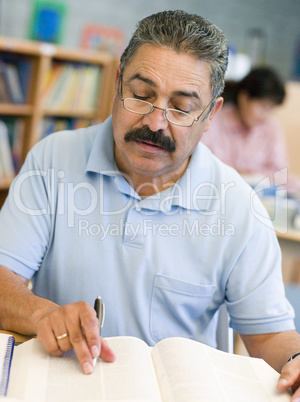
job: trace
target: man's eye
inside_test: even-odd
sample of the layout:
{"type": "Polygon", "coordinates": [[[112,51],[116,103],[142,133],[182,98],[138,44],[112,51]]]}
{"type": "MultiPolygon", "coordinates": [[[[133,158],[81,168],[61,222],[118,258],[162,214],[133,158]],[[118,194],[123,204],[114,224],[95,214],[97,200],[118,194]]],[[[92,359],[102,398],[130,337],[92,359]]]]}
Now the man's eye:
{"type": "Polygon", "coordinates": [[[191,111],[187,108],[174,107],[175,110],[189,114],[190,112],[191,111]]]}
{"type": "Polygon", "coordinates": [[[136,99],[141,100],[145,100],[145,101],[150,98],[147,96],[142,96],[135,94],[133,94],[133,97],[136,99]]]}

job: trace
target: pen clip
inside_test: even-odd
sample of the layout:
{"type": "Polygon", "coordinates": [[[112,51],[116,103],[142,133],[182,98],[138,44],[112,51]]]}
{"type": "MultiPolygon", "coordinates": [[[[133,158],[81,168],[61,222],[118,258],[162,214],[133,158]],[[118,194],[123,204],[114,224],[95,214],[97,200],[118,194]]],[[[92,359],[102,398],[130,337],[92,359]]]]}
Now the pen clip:
{"type": "Polygon", "coordinates": [[[105,304],[101,302],[100,311],[100,328],[102,328],[104,323],[105,313],[105,304]]]}

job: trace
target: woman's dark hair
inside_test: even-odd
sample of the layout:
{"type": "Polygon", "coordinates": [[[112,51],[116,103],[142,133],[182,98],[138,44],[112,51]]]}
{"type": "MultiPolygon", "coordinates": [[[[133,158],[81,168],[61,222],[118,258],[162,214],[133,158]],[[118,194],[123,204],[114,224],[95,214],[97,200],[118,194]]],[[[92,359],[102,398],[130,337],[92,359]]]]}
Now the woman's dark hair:
{"type": "Polygon", "coordinates": [[[283,103],[285,96],[285,91],[284,84],[274,70],[265,67],[263,68],[256,68],[250,71],[251,72],[239,82],[227,81],[225,85],[225,89],[223,95],[225,102],[229,101],[237,103],[237,97],[239,93],[244,92],[252,99],[266,99],[271,100],[274,104],[279,105],[283,103]]]}

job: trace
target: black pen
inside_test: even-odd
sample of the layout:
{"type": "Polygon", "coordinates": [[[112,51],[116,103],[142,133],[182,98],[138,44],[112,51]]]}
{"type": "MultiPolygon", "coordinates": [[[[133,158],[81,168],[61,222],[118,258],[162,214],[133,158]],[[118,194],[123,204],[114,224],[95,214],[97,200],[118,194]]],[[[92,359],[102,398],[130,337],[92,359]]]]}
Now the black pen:
{"type": "MultiPolygon", "coordinates": [[[[101,337],[101,329],[103,326],[105,314],[105,306],[103,302],[102,301],[100,296],[98,296],[95,300],[94,307],[99,323],[99,334],[101,337]]],[[[98,357],[96,357],[93,359],[93,363],[94,367],[95,367],[98,357]]]]}

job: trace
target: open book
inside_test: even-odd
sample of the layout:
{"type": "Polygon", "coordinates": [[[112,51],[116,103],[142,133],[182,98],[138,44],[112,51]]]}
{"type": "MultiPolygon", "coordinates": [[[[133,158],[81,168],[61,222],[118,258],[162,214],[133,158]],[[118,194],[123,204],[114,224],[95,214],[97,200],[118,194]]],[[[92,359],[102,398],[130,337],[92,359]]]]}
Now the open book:
{"type": "Polygon", "coordinates": [[[171,338],[160,341],[154,348],[150,348],[141,340],[131,337],[105,338],[116,354],[116,362],[107,364],[99,359],[92,375],[83,375],[74,352],[68,352],[61,358],[50,356],[35,338],[15,347],[8,390],[8,395],[11,399],[32,402],[89,401],[148,402],[215,402],[219,401],[244,402],[290,401],[289,393],[276,391],[276,385],[279,374],[262,360],[243,356],[234,355],[219,351],[192,340],[181,338],[171,338]]]}

